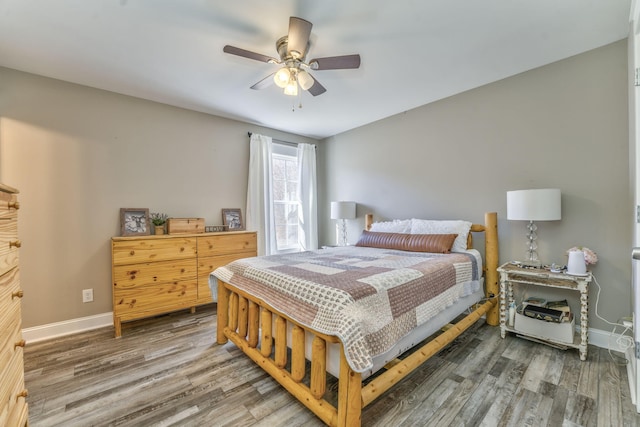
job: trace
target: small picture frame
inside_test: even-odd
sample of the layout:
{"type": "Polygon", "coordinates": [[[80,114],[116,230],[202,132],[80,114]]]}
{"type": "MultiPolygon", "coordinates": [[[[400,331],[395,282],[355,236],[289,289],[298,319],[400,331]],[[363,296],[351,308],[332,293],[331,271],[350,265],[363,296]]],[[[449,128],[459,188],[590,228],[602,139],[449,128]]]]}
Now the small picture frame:
{"type": "Polygon", "coordinates": [[[227,230],[232,231],[245,230],[242,218],[241,209],[237,208],[238,209],[222,209],[222,216],[223,224],[227,230]]]}
{"type": "Polygon", "coordinates": [[[121,234],[123,236],[150,235],[150,231],[149,208],[120,208],[121,234]]]}

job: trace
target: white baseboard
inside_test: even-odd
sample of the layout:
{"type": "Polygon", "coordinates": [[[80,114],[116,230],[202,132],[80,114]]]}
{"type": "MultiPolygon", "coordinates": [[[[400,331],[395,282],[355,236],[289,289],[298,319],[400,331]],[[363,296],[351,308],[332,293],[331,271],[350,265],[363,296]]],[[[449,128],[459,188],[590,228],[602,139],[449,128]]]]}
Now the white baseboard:
{"type": "Polygon", "coordinates": [[[37,342],[77,333],[90,330],[113,325],[113,313],[109,312],[96,315],[79,318],[28,328],[22,330],[23,339],[28,343],[32,343],[37,342]]]}
{"type": "Polygon", "coordinates": [[[589,328],[588,339],[588,343],[592,345],[626,354],[628,346],[624,346],[627,340],[632,345],[632,337],[625,335],[623,341],[620,334],[614,334],[608,331],[589,328]]]}

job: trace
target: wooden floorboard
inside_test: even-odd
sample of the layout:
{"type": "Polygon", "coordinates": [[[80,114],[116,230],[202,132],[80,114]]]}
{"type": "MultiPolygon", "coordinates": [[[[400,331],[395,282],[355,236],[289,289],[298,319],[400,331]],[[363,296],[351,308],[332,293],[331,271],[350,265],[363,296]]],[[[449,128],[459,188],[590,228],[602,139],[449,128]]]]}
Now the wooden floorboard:
{"type": "MultiPolygon", "coordinates": [[[[115,340],[112,328],[104,328],[25,346],[25,371],[31,426],[266,426],[273,427],[322,426],[318,419],[230,343],[220,346],[215,343],[215,305],[199,308],[195,314],[184,311],[123,324],[123,336],[115,340]]],[[[581,363],[577,350],[563,351],[511,336],[501,339],[498,328],[485,325],[481,320],[442,351],[364,410],[361,417],[364,426],[640,426],[640,418],[630,400],[626,367],[605,350],[590,346],[587,360],[581,363]]],[[[336,381],[329,383],[329,396],[335,397],[336,381]]]]}

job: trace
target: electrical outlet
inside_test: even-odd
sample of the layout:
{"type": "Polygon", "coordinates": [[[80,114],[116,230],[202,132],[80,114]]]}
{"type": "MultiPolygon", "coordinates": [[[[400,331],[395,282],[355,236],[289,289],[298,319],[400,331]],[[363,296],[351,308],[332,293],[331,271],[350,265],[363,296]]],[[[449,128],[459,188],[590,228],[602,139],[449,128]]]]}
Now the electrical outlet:
{"type": "Polygon", "coordinates": [[[633,326],[633,321],[632,317],[623,317],[622,319],[622,323],[624,327],[628,328],[632,328],[633,326]]]}
{"type": "Polygon", "coordinates": [[[83,289],[82,292],[83,303],[93,302],[93,289],[83,289]]]}

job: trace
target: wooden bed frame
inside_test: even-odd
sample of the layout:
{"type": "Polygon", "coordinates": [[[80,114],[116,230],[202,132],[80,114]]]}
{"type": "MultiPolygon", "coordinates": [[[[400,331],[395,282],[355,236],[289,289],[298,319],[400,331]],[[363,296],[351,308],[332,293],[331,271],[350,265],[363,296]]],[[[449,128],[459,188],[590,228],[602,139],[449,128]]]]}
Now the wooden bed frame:
{"type": "MultiPolygon", "coordinates": [[[[353,371],[347,363],[341,343],[337,337],[322,334],[301,325],[271,307],[266,303],[222,281],[218,281],[217,326],[217,343],[223,344],[230,340],[326,424],[332,426],[360,426],[361,410],[451,342],[484,315],[488,324],[495,326],[499,323],[497,299],[498,295],[498,238],[496,213],[485,213],[485,225],[473,224],[471,232],[485,232],[484,278],[487,302],[475,304],[472,312],[431,341],[416,349],[407,357],[388,364],[383,372],[363,385],[361,374],[353,371]],[[338,402],[337,408],[324,399],[327,383],[326,350],[329,343],[340,343],[340,371],[338,379],[338,402]],[[305,332],[313,335],[310,369],[306,373],[307,365],[305,357],[305,332]],[[287,344],[287,323],[293,328],[287,344]],[[287,348],[291,348],[289,362],[287,348]]],[[[367,230],[372,222],[372,215],[367,215],[367,230]]]]}

